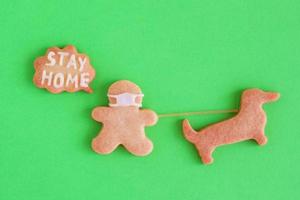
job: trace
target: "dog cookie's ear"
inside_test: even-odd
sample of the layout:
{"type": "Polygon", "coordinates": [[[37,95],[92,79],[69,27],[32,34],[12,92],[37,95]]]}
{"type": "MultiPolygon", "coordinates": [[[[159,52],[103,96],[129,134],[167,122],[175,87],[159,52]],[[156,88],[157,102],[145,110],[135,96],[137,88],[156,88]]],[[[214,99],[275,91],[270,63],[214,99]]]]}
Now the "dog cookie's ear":
{"type": "Polygon", "coordinates": [[[33,81],[37,87],[41,88],[45,88],[52,93],[59,93],[63,91],[71,92],[75,92],[81,90],[91,93],[93,91],[89,86],[90,82],[94,79],[95,75],[95,71],[91,65],[87,55],[78,53],[75,47],[70,45],[62,49],[55,47],[49,48],[46,53],[46,55],[38,58],[34,61],[35,74],[34,75],[33,81]]]}
{"type": "Polygon", "coordinates": [[[190,142],[194,144],[197,149],[200,156],[204,164],[211,164],[213,161],[212,154],[216,147],[227,144],[230,144],[246,140],[254,139],[259,145],[265,145],[267,142],[267,138],[264,131],[266,123],[266,114],[262,107],[263,104],[268,102],[275,101],[279,98],[280,94],[273,92],[265,92],[259,89],[250,89],[244,91],[242,95],[240,109],[237,115],[227,120],[213,124],[204,128],[199,131],[195,131],[187,120],[184,120],[182,125],[183,129],[184,137],[190,142]]]}

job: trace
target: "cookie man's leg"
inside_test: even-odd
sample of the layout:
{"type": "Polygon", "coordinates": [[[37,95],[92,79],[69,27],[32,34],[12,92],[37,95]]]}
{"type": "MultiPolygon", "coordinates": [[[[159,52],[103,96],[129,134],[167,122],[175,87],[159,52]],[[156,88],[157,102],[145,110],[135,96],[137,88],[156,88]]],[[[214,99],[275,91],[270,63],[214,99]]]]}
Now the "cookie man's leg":
{"type": "Polygon", "coordinates": [[[97,137],[93,139],[92,143],[92,147],[94,151],[100,154],[108,154],[114,151],[118,146],[120,144],[118,140],[117,139],[112,137],[107,134],[102,134],[100,133],[97,137]]]}
{"type": "Polygon", "coordinates": [[[123,144],[126,149],[133,154],[137,156],[145,156],[151,153],[153,148],[153,145],[151,141],[147,138],[133,138],[132,141],[129,141],[123,144]]]}

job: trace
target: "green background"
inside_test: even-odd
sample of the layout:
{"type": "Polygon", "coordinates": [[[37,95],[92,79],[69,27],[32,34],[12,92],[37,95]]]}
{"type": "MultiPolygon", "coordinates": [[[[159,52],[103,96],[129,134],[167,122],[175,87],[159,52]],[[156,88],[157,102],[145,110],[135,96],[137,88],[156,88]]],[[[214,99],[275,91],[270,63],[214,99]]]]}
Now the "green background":
{"type": "MultiPolygon", "coordinates": [[[[211,199],[300,199],[300,134],[299,130],[300,96],[300,1],[294,0],[225,0],[174,0],[132,1],[126,0],[114,1],[23,1],[18,3],[2,0],[0,11],[0,63],[1,107],[0,118],[0,200],[59,199],[128,199],[132,200],[157,199],[211,199]],[[268,146],[260,147],[253,140],[218,148],[214,153],[215,163],[205,167],[201,162],[194,147],[183,138],[181,130],[181,117],[160,119],[158,125],[145,129],[154,144],[154,152],[148,157],[134,157],[121,147],[109,156],[98,155],[91,150],[90,143],[102,126],[90,118],[91,109],[99,105],[107,105],[106,91],[110,84],[119,79],[128,79],[138,84],[145,94],[144,107],[163,113],[238,108],[240,93],[247,88],[258,87],[266,90],[279,91],[282,95],[281,101],[264,106],[269,116],[266,131],[269,141],[268,146]],[[88,54],[97,73],[92,85],[93,95],[82,92],[54,95],[43,89],[36,88],[32,82],[34,71],[33,62],[36,57],[44,55],[48,47],[57,46],[63,47],[68,44],[74,44],[79,51],[88,54]]],[[[195,116],[188,117],[195,129],[232,116],[227,114],[195,116]]]]}

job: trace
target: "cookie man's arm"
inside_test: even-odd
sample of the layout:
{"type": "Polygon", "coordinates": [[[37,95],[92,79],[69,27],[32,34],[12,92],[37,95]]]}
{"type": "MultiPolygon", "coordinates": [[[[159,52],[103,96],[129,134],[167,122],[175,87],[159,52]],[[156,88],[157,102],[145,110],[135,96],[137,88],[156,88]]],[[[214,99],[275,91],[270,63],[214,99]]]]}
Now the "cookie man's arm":
{"type": "Polygon", "coordinates": [[[97,107],[93,109],[92,114],[92,118],[97,121],[100,122],[104,122],[102,121],[107,120],[109,111],[109,108],[107,107],[97,107]]]}
{"type": "Polygon", "coordinates": [[[156,124],[158,120],[158,116],[157,115],[154,111],[150,110],[142,110],[140,111],[141,116],[144,121],[146,126],[151,126],[156,124]]]}

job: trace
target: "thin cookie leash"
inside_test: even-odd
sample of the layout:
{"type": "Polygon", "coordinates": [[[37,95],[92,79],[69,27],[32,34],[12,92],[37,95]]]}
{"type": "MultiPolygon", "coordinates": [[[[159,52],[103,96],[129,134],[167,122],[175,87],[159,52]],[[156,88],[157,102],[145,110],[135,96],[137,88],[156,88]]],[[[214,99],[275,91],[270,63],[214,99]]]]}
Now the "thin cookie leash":
{"type": "Polygon", "coordinates": [[[236,109],[228,109],[226,110],[212,110],[202,111],[190,112],[174,113],[168,113],[158,114],[158,117],[161,118],[176,117],[185,116],[202,115],[206,115],[219,114],[236,113],[240,110],[236,109]]]}

